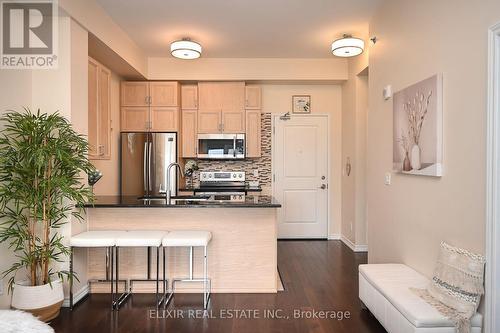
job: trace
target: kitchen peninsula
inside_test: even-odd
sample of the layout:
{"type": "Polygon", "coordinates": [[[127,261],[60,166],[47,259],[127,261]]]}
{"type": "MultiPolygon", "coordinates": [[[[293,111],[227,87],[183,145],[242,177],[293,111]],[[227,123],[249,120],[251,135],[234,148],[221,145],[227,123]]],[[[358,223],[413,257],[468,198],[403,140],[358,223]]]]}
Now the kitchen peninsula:
{"type": "MultiPolygon", "coordinates": [[[[105,196],[97,197],[94,203],[86,205],[87,230],[206,230],[212,232],[212,240],[208,248],[209,254],[208,274],[212,281],[212,293],[277,293],[277,228],[276,211],[281,205],[269,196],[246,195],[244,201],[192,200],[186,199],[174,200],[168,205],[164,199],[143,200],[132,196],[105,196]]],[[[120,277],[126,279],[145,279],[147,275],[147,251],[143,248],[124,249],[120,253],[120,277]]],[[[169,249],[167,265],[168,278],[188,275],[188,248],[169,249]]],[[[90,249],[88,253],[88,279],[102,279],[105,275],[105,255],[103,249],[90,249]]],[[[195,249],[194,264],[194,276],[202,275],[202,249],[195,249]]],[[[152,292],[155,283],[134,283],[134,292],[152,292]]],[[[179,284],[179,291],[192,291],[199,292],[201,284],[179,284]]],[[[91,292],[108,292],[108,287],[103,284],[91,283],[91,292]]],[[[155,255],[150,258],[151,276],[155,276],[155,255]]]]}

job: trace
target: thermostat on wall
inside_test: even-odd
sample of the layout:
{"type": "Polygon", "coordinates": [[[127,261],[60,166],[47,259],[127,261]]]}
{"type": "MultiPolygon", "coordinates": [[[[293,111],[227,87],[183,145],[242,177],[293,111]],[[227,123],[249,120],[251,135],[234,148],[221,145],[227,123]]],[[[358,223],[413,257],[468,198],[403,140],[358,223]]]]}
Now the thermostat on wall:
{"type": "Polygon", "coordinates": [[[388,86],[384,87],[383,92],[383,96],[385,100],[387,100],[391,98],[392,96],[392,86],[390,85],[386,85],[388,86]]]}

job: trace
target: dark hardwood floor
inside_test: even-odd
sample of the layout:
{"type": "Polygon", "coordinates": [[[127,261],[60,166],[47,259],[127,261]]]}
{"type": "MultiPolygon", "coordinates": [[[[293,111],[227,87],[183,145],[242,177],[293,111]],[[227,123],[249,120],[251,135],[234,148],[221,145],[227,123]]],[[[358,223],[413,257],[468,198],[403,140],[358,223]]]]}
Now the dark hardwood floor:
{"type": "Polygon", "coordinates": [[[154,295],[135,294],[119,311],[109,311],[109,295],[91,295],[71,312],[66,308],[62,310],[60,316],[51,323],[56,332],[104,332],[108,333],[127,332],[244,332],[259,332],[288,333],[299,332],[372,333],[385,331],[375,318],[366,311],[361,309],[358,297],[358,283],[357,266],[366,262],[367,258],[365,253],[356,254],[339,241],[278,241],[278,265],[286,291],[275,294],[212,294],[208,314],[216,318],[187,318],[191,316],[199,317],[203,315],[200,294],[193,295],[186,294],[177,296],[167,310],[181,310],[175,313],[180,318],[164,318],[174,315],[174,311],[159,314],[158,318],[150,318],[154,295]],[[331,311],[322,315],[338,317],[325,319],[317,318],[294,318],[299,310],[304,316],[313,315],[313,311],[331,311]],[[282,317],[278,319],[263,318],[272,314],[282,317]]]}

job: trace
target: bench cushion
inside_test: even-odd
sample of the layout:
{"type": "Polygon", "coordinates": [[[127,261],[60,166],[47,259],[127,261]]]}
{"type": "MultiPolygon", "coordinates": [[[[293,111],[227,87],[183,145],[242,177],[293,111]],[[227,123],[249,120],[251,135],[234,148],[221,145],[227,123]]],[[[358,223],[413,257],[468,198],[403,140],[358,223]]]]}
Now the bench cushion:
{"type": "MultiPolygon", "coordinates": [[[[402,264],[369,264],[369,265],[359,265],[360,278],[363,278],[381,294],[415,327],[454,327],[453,322],[441,314],[433,307],[413,292],[410,288],[425,289],[428,285],[430,281],[426,277],[407,266],[402,264]]],[[[471,321],[472,327],[481,327],[482,323],[482,315],[476,312],[471,321]]]]}

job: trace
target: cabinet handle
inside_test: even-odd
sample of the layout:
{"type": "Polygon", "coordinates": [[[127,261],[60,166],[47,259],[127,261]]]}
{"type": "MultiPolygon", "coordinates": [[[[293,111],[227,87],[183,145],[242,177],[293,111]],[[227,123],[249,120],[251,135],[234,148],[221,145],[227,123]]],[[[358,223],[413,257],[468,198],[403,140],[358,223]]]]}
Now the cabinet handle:
{"type": "Polygon", "coordinates": [[[148,104],[148,96],[145,96],[145,104],[148,104]]]}
{"type": "Polygon", "coordinates": [[[223,133],[224,129],[224,123],[222,123],[221,126],[221,130],[223,133]]]}

